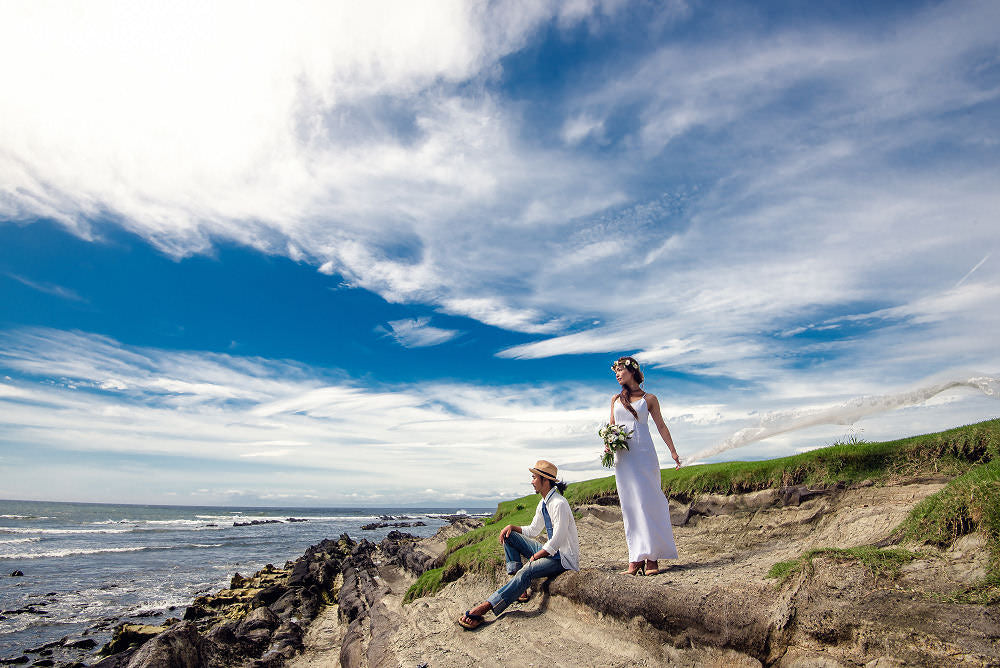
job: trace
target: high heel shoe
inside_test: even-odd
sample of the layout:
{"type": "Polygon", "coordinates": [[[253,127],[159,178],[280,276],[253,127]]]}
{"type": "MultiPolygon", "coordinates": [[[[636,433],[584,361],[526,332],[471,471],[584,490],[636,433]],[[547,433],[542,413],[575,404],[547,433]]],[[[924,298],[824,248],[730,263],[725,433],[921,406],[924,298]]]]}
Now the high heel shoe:
{"type": "Polygon", "coordinates": [[[643,562],[630,562],[627,570],[621,572],[622,574],[633,575],[633,576],[640,575],[644,575],[645,571],[645,566],[643,562]]]}
{"type": "Polygon", "coordinates": [[[647,560],[643,565],[643,575],[655,575],[659,573],[658,562],[654,561],[647,560]],[[651,568],[647,565],[652,564],[651,568]]]}

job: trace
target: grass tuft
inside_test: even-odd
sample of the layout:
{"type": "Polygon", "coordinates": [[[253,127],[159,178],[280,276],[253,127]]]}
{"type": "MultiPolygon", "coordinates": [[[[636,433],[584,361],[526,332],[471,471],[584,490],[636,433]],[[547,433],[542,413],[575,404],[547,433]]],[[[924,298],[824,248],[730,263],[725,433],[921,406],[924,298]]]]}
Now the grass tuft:
{"type": "Polygon", "coordinates": [[[896,579],[899,575],[901,566],[925,555],[900,548],[879,548],[871,546],[863,546],[852,548],[820,548],[809,550],[798,558],[773,564],[766,577],[779,579],[779,584],[783,583],[789,578],[804,570],[811,573],[814,569],[812,561],[818,557],[832,558],[840,562],[857,561],[865,565],[876,581],[881,578],[896,579]]]}

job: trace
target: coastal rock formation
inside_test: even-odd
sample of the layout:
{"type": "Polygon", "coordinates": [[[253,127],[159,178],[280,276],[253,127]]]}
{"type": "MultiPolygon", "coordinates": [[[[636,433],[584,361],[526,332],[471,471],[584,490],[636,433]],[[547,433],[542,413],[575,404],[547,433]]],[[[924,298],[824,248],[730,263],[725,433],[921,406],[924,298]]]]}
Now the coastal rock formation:
{"type": "Polygon", "coordinates": [[[437,561],[436,556],[418,549],[421,539],[410,534],[405,534],[393,529],[379,545],[379,549],[385,560],[385,563],[398,565],[416,575],[420,575],[436,565],[437,561]]]}
{"type": "Polygon", "coordinates": [[[228,588],[210,596],[199,596],[184,612],[185,621],[166,627],[120,624],[112,640],[101,652],[106,657],[94,665],[103,668],[138,668],[142,666],[242,666],[247,665],[278,666],[302,649],[303,628],[314,619],[322,607],[336,601],[343,572],[357,573],[358,567],[375,569],[368,555],[375,547],[366,541],[357,544],[345,534],[338,540],[326,540],[307,549],[303,556],[279,569],[270,564],[249,578],[235,573],[228,588]]]}
{"type": "Polygon", "coordinates": [[[426,526],[426,523],[419,521],[414,522],[379,522],[366,524],[360,527],[363,530],[373,530],[381,528],[408,528],[413,527],[426,526]]]}
{"type": "Polygon", "coordinates": [[[513,606],[476,633],[465,632],[454,623],[461,611],[482,600],[505,578],[502,573],[468,572],[445,585],[436,595],[402,605],[403,594],[429,560],[407,554],[427,554],[429,544],[443,549],[443,538],[416,540],[404,534],[393,535],[368,555],[380,566],[376,573],[366,564],[351,576],[351,595],[341,597],[342,611],[322,614],[304,640],[306,649],[289,663],[290,667],[406,665],[676,665],[779,666],[1000,665],[1000,610],[995,606],[947,603],[949,594],[983,577],[989,556],[980,537],[970,534],[945,550],[926,546],[892,578],[856,559],[821,552],[784,583],[767,576],[772,566],[816,548],[869,546],[883,542],[917,502],[944,487],[944,480],[923,478],[882,486],[789,487],[737,495],[705,495],[672,503],[675,531],[681,560],[661,563],[662,574],[646,578],[620,574],[627,558],[619,508],[599,503],[575,508],[581,543],[581,570],[540,582],[530,602],[513,606]]]}

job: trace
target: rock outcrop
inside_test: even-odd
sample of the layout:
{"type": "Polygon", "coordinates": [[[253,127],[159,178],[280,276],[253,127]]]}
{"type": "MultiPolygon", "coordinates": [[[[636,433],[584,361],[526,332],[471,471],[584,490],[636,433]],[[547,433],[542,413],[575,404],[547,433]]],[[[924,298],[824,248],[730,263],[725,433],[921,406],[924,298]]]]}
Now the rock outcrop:
{"type": "Polygon", "coordinates": [[[680,560],[661,563],[662,573],[651,578],[622,575],[627,557],[620,511],[613,503],[575,507],[582,550],[581,569],[538,583],[530,602],[514,605],[474,634],[465,632],[454,623],[460,613],[480,601],[507,578],[501,573],[460,573],[434,596],[401,605],[407,586],[431,564],[440,565],[429,546],[444,547],[444,538],[416,540],[396,533],[367,555],[382,568],[376,573],[366,562],[350,576],[352,595],[341,597],[340,625],[348,629],[336,651],[306,648],[290,667],[410,665],[669,665],[798,666],[1000,665],[1000,610],[996,606],[948,603],[949,594],[982,578],[989,557],[980,538],[971,534],[946,550],[926,546],[892,578],[855,559],[822,553],[784,583],[767,576],[771,566],[817,548],[847,548],[882,544],[917,502],[943,487],[944,479],[920,479],[883,486],[865,484],[809,488],[798,486],[732,496],[715,495],[671,501],[680,560]]]}
{"type": "Polygon", "coordinates": [[[94,665],[103,668],[137,668],[141,666],[278,666],[301,650],[304,630],[324,606],[337,600],[343,572],[357,572],[356,559],[371,565],[369,554],[375,547],[366,541],[358,545],[345,534],[338,540],[326,540],[307,549],[303,556],[279,568],[269,565],[249,578],[235,573],[229,587],[211,596],[200,596],[184,611],[184,621],[168,627],[121,624],[102,651],[106,657],[94,665]]]}

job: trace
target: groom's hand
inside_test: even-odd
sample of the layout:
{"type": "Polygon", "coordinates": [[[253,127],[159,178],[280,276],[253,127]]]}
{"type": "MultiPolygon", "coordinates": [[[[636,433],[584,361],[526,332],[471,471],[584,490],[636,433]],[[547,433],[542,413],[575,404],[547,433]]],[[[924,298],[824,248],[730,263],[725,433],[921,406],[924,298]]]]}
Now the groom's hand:
{"type": "Polygon", "coordinates": [[[506,525],[501,531],[499,535],[499,541],[501,546],[506,539],[506,538],[510,536],[514,529],[514,525],[506,525]]]}

